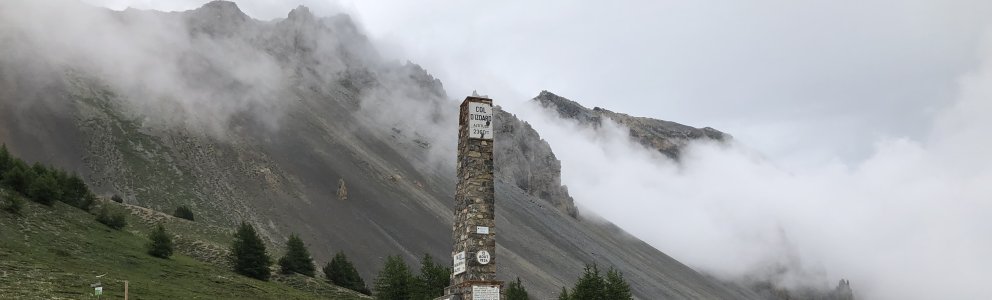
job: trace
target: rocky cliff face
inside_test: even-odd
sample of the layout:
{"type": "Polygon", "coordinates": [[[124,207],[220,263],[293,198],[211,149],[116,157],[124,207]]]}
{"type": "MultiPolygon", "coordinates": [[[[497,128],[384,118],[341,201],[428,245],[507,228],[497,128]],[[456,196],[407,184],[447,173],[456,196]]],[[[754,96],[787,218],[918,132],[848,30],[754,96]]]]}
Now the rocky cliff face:
{"type": "MultiPolygon", "coordinates": [[[[19,12],[32,18],[20,18],[10,12],[28,9],[40,2],[17,0],[0,2],[0,140],[19,156],[80,172],[99,193],[123,195],[126,203],[169,212],[179,205],[189,205],[202,223],[227,228],[243,220],[251,222],[271,241],[280,242],[294,232],[306,241],[319,264],[336,251],[346,251],[366,279],[371,281],[385,255],[399,254],[413,264],[424,252],[449,262],[454,185],[454,142],[458,102],[447,98],[440,81],[418,65],[384,61],[346,15],[318,18],[301,6],[282,19],[264,22],[248,18],[231,2],[212,2],[199,9],[173,13],[129,10],[122,12],[86,7],[63,13],[46,10],[19,12]]],[[[563,285],[570,285],[586,262],[615,266],[626,275],[636,296],[643,299],[754,299],[759,296],[740,286],[727,285],[700,274],[611,225],[576,221],[574,205],[560,181],[560,166],[549,146],[525,123],[502,111],[497,113],[496,206],[500,279],[522,278],[534,299],[553,298],[563,285]]]]}
{"type": "Polygon", "coordinates": [[[495,146],[495,156],[497,160],[495,166],[497,179],[517,187],[531,195],[545,201],[574,218],[579,215],[573,199],[569,196],[567,188],[561,184],[561,165],[551,148],[527,122],[522,121],[515,116],[498,107],[495,111],[495,135],[497,139],[495,146]]]}
{"type": "Polygon", "coordinates": [[[575,102],[547,91],[543,91],[533,100],[543,107],[557,112],[560,117],[575,120],[583,124],[594,127],[601,126],[604,119],[613,121],[629,129],[630,136],[644,146],[658,151],[673,159],[678,159],[681,148],[693,140],[700,139],[710,139],[718,141],[724,141],[732,139],[730,135],[709,127],[696,128],[669,121],[640,117],[636,117],[621,113],[617,113],[598,107],[589,109],[575,102]]]}

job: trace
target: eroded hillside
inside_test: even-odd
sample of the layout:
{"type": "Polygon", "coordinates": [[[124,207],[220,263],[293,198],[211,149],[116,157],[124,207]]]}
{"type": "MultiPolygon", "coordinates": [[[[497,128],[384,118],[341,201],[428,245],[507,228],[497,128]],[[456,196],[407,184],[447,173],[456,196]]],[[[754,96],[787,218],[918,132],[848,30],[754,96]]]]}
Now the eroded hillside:
{"type": "MultiPolygon", "coordinates": [[[[385,61],[346,15],[318,18],[301,6],[282,19],[265,22],[248,18],[231,2],[212,2],[196,10],[174,13],[128,10],[123,13],[83,6],[70,19],[50,17],[43,10],[32,20],[2,19],[0,58],[0,137],[19,156],[77,171],[100,193],[122,195],[126,203],[168,212],[180,205],[190,205],[204,223],[225,228],[243,220],[254,223],[270,240],[280,242],[291,233],[298,233],[310,246],[319,264],[341,249],[350,255],[365,278],[370,280],[386,255],[400,254],[411,263],[424,253],[443,258],[450,257],[451,206],[454,184],[454,148],[456,99],[449,99],[440,82],[416,64],[385,61]],[[96,44],[74,49],[53,49],[62,44],[17,21],[73,32],[68,41],[84,33],[95,39],[102,35],[127,50],[112,60],[96,44]],[[81,32],[67,27],[84,25],[80,19],[96,24],[81,32]],[[341,181],[347,188],[347,199],[338,196],[341,181]]],[[[638,298],[745,299],[758,297],[740,286],[727,285],[700,274],[609,224],[578,221],[572,199],[560,182],[560,165],[549,147],[533,129],[507,112],[497,113],[497,225],[499,232],[500,277],[521,277],[534,298],[549,299],[578,276],[584,263],[612,264],[625,273],[638,298]]],[[[16,0],[3,9],[40,9],[16,0]]]]}

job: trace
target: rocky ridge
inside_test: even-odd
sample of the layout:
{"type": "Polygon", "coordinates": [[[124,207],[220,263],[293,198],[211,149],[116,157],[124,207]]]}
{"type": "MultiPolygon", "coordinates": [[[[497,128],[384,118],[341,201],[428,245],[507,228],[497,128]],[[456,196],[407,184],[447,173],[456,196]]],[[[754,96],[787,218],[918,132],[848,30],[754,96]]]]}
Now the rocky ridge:
{"type": "Polygon", "coordinates": [[[708,139],[722,142],[731,140],[733,136],[709,127],[697,128],[673,122],[643,117],[636,117],[621,113],[613,112],[603,108],[596,107],[589,109],[576,102],[547,91],[542,91],[539,95],[531,100],[545,108],[556,112],[562,118],[575,120],[582,124],[596,128],[602,125],[604,119],[610,120],[629,129],[629,136],[645,147],[656,150],[672,159],[678,159],[681,149],[691,141],[701,139],[708,139]]]}
{"type": "MultiPolygon", "coordinates": [[[[197,215],[197,222],[228,228],[243,220],[251,222],[270,240],[278,242],[293,232],[305,239],[318,262],[326,261],[335,251],[346,251],[365,278],[372,279],[384,255],[398,254],[412,263],[426,252],[445,261],[450,258],[454,153],[444,148],[453,142],[458,101],[447,98],[440,81],[415,64],[384,61],[347,15],[318,18],[304,8],[298,8],[282,19],[264,22],[248,18],[231,2],[212,2],[196,10],[171,13],[128,10],[121,13],[89,7],[91,18],[107,18],[108,28],[140,28],[163,23],[184,42],[173,54],[171,41],[162,42],[125,30],[120,40],[142,40],[155,50],[150,66],[164,65],[182,76],[168,82],[184,94],[161,97],[121,82],[121,78],[81,66],[46,65],[44,36],[27,34],[9,19],[0,19],[0,50],[0,140],[21,157],[75,170],[103,195],[121,194],[127,204],[169,212],[179,205],[189,205],[197,215]],[[341,181],[347,181],[347,201],[337,200],[341,181]]],[[[550,298],[579,275],[585,262],[615,266],[626,274],[635,295],[643,299],[759,299],[743,286],[724,284],[701,274],[609,224],[577,221],[566,189],[560,185],[560,165],[550,148],[530,126],[507,113],[496,113],[502,132],[497,138],[497,217],[501,276],[520,276],[534,298],[550,298]]],[[[98,31],[96,35],[113,35],[122,33],[98,31]]],[[[43,25],[58,29],[62,22],[43,25]]]]}

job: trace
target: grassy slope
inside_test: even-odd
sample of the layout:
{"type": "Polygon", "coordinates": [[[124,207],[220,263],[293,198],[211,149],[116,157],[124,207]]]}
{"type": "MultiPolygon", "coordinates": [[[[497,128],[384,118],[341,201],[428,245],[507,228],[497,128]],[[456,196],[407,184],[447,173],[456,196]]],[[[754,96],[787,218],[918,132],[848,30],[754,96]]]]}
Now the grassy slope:
{"type": "MultiPolygon", "coordinates": [[[[338,299],[363,299],[359,295],[314,279],[297,276],[275,278],[279,282],[264,282],[243,277],[215,264],[204,263],[179,252],[168,260],[151,257],[145,253],[145,225],[136,222],[136,215],[129,216],[129,227],[124,231],[115,231],[95,221],[92,215],[61,203],[48,207],[28,201],[20,216],[0,210],[0,299],[71,299],[90,298],[92,291],[89,285],[97,281],[96,275],[107,274],[100,279],[104,287],[104,298],[123,298],[123,280],[128,280],[130,295],[132,299],[338,299]]],[[[171,226],[181,231],[182,226],[171,226]]]]}

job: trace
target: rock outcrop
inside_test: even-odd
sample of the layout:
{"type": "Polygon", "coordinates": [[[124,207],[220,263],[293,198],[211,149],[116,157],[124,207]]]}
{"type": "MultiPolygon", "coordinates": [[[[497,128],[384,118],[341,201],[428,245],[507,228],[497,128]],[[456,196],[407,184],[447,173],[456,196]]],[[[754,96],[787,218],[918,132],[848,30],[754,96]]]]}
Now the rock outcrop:
{"type": "Polygon", "coordinates": [[[342,177],[339,181],[338,185],[337,196],[338,200],[343,201],[347,200],[348,198],[348,192],[346,184],[343,178],[342,177]]]}
{"type": "Polygon", "coordinates": [[[498,180],[511,184],[536,197],[545,201],[574,218],[579,215],[573,199],[568,193],[567,188],[561,184],[561,166],[550,146],[528,123],[521,120],[497,106],[494,113],[496,142],[495,146],[495,173],[498,180]]]}
{"type": "Polygon", "coordinates": [[[544,90],[533,100],[543,107],[555,111],[562,118],[575,120],[582,124],[598,128],[605,118],[628,128],[630,136],[644,146],[658,151],[673,159],[678,159],[681,149],[691,141],[699,139],[710,139],[720,141],[728,141],[733,137],[710,127],[696,128],[669,121],[655,119],[643,117],[636,117],[621,113],[613,112],[603,108],[596,107],[589,109],[578,103],[544,90]]]}
{"type": "MultiPolygon", "coordinates": [[[[0,138],[16,155],[80,173],[98,193],[120,192],[133,204],[165,212],[185,203],[194,206],[203,218],[196,223],[228,228],[247,220],[268,240],[280,240],[294,232],[306,240],[317,261],[328,261],[330,252],[345,251],[365,278],[373,278],[385,255],[399,255],[412,264],[426,252],[437,258],[450,258],[454,167],[434,162],[454,160],[453,150],[445,154],[445,145],[454,145],[457,102],[447,98],[439,81],[414,63],[402,64],[382,59],[348,16],[317,17],[300,7],[283,19],[261,21],[248,18],[231,2],[214,2],[187,12],[115,11],[90,7],[97,12],[64,20],[0,18],[0,108],[0,138]],[[96,67],[47,65],[44,55],[62,49],[54,46],[90,41],[80,40],[50,42],[51,32],[77,26],[80,18],[100,18],[105,27],[87,27],[91,36],[112,36],[115,41],[136,41],[133,54],[90,62],[116,62],[96,67]],[[347,178],[347,197],[356,201],[326,201],[345,189],[338,179],[347,178]],[[165,24],[166,29],[150,36],[141,30],[165,24]],[[380,119],[408,122],[394,127],[380,119]],[[25,20],[40,23],[31,27],[15,23],[25,20]],[[167,82],[169,89],[146,89],[167,82]],[[162,79],[135,83],[129,79],[162,79]]],[[[571,285],[586,263],[614,266],[626,275],[634,295],[642,299],[758,299],[743,286],[728,285],[701,274],[607,223],[578,221],[568,191],[560,185],[560,167],[549,146],[527,124],[500,112],[497,158],[496,208],[501,276],[520,276],[534,299],[552,299],[563,285],[571,285]]],[[[89,55],[114,55],[98,51],[75,53],[83,60],[89,55]]],[[[0,1],[0,13],[12,2],[37,3],[29,0],[0,1]]]]}

